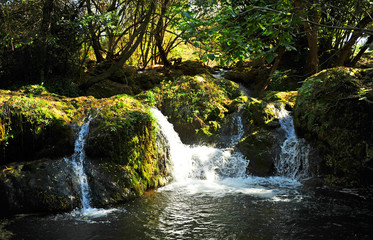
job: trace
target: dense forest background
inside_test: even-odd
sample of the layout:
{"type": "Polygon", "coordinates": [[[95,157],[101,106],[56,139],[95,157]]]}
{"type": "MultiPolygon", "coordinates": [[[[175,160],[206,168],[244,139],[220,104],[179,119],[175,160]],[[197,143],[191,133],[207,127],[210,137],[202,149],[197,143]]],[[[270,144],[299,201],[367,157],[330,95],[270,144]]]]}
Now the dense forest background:
{"type": "Polygon", "coordinates": [[[133,66],[140,70],[159,64],[167,68],[171,68],[182,60],[198,59],[211,66],[230,67],[242,65],[249,61],[258,61],[269,68],[261,86],[266,89],[273,79],[291,77],[299,81],[323,69],[338,66],[355,66],[369,47],[373,40],[373,3],[368,0],[214,0],[42,0],[0,0],[0,88],[15,89],[28,84],[43,84],[61,94],[70,95],[79,95],[90,86],[110,77],[124,66],[133,66]],[[104,66],[101,71],[95,71],[99,66],[104,66]]]}

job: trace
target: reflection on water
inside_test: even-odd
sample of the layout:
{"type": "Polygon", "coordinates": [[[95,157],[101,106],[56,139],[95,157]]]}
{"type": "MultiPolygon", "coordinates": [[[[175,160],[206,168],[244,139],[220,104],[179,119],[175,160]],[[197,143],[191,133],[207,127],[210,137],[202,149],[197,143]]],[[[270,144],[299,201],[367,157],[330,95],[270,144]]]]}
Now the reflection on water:
{"type": "MultiPolygon", "coordinates": [[[[252,179],[258,184],[256,188],[248,186],[247,192],[225,191],[231,189],[236,189],[227,181],[226,189],[219,192],[213,185],[210,190],[206,188],[202,191],[184,189],[189,184],[199,189],[203,183],[193,182],[188,183],[183,186],[170,185],[133,202],[117,206],[117,210],[98,217],[87,216],[83,217],[76,217],[73,213],[39,217],[26,217],[15,219],[9,228],[16,234],[15,239],[163,239],[339,239],[371,239],[373,232],[371,225],[373,218],[373,199],[371,195],[362,195],[357,191],[333,191],[326,189],[320,189],[312,190],[290,184],[281,186],[275,185],[265,179],[256,178],[252,179]]],[[[278,183],[278,179],[272,181],[278,183]]]]}

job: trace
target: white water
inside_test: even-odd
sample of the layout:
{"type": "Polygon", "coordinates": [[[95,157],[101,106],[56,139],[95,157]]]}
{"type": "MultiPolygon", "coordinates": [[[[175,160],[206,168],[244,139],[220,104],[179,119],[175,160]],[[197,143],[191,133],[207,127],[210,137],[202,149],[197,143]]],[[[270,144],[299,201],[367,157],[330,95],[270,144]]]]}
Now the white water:
{"type": "Polygon", "coordinates": [[[277,201],[287,201],[282,198],[284,189],[298,187],[300,183],[288,177],[275,177],[265,178],[249,176],[246,173],[246,169],[249,162],[240,152],[234,152],[231,148],[222,149],[205,146],[189,146],[182,143],[178,135],[174,130],[172,124],[168,122],[167,118],[157,109],[152,109],[152,114],[156,119],[169,144],[171,157],[173,164],[173,172],[174,182],[160,190],[162,191],[177,191],[182,190],[183,194],[213,194],[217,195],[235,193],[247,194],[270,199],[277,201]]]}
{"type": "Polygon", "coordinates": [[[288,177],[294,179],[300,179],[309,176],[309,164],[308,159],[310,147],[305,140],[297,137],[295,133],[293,122],[293,118],[285,108],[283,104],[276,106],[275,110],[279,119],[280,124],[285,133],[285,140],[281,147],[281,152],[279,156],[275,162],[275,166],[279,175],[288,177]]]}
{"type": "Polygon", "coordinates": [[[87,179],[87,176],[84,170],[84,162],[86,158],[84,147],[88,136],[89,130],[89,125],[92,119],[93,118],[88,118],[88,120],[82,125],[77,138],[75,142],[74,149],[74,153],[70,159],[65,159],[65,161],[71,164],[76,175],[78,179],[81,192],[81,197],[82,209],[71,212],[71,216],[76,217],[82,215],[86,217],[87,216],[95,218],[104,216],[111,212],[115,211],[117,209],[100,209],[92,208],[90,204],[90,197],[89,195],[90,191],[87,179]]]}
{"type": "Polygon", "coordinates": [[[78,137],[75,142],[74,149],[74,153],[71,158],[70,161],[77,176],[79,181],[81,193],[81,199],[82,207],[83,211],[84,211],[91,208],[90,204],[89,193],[89,187],[87,179],[87,176],[84,170],[84,166],[85,154],[84,148],[89,131],[89,126],[91,119],[90,117],[86,122],[82,125],[78,135],[78,137]]]}

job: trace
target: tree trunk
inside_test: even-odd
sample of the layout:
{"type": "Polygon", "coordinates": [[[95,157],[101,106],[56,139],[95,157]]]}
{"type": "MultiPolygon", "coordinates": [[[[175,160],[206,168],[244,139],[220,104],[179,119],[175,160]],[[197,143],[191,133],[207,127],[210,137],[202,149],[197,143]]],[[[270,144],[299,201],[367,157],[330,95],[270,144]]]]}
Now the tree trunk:
{"type": "Polygon", "coordinates": [[[163,46],[164,34],[164,22],[163,18],[166,13],[169,2],[169,0],[164,0],[161,7],[161,11],[157,25],[155,32],[155,37],[156,43],[160,56],[161,59],[163,63],[166,67],[170,66],[170,63],[167,58],[167,54],[163,46]]]}
{"type": "MultiPolygon", "coordinates": [[[[355,30],[352,35],[348,41],[344,46],[342,49],[341,53],[337,61],[337,66],[343,66],[353,46],[359,38],[360,37],[362,36],[363,32],[362,30],[355,30]]],[[[371,16],[372,16],[373,12],[372,12],[362,19],[355,27],[361,29],[364,28],[373,20],[371,16]]]]}
{"type": "Polygon", "coordinates": [[[280,46],[279,49],[278,54],[275,59],[273,65],[269,74],[268,80],[267,80],[263,89],[264,90],[266,90],[271,82],[272,82],[273,78],[272,77],[275,72],[278,68],[279,64],[281,61],[283,55],[286,51],[285,47],[280,46]]]}
{"type": "Polygon", "coordinates": [[[119,59],[119,61],[111,65],[111,66],[108,70],[103,73],[92,78],[85,83],[79,87],[83,90],[89,89],[88,88],[97,83],[112,76],[118,69],[122,67],[125,62],[130,58],[137,48],[141,42],[146,31],[146,29],[150,21],[152,13],[154,12],[156,6],[156,2],[151,0],[151,4],[149,9],[144,19],[139,28],[135,30],[129,42],[133,42],[136,37],[136,40],[133,45],[129,44],[124,50],[119,59]]]}
{"type": "MultiPolygon", "coordinates": [[[[92,45],[92,49],[93,48],[97,63],[99,63],[103,61],[104,59],[102,55],[100,50],[102,49],[99,40],[99,36],[96,35],[94,27],[92,24],[92,22],[89,22],[88,25],[89,32],[92,45]]],[[[87,11],[89,15],[92,15],[91,5],[90,0],[88,0],[86,1],[87,7],[87,11]]]]}
{"type": "Polygon", "coordinates": [[[45,75],[48,70],[47,65],[46,67],[47,61],[48,37],[50,36],[51,20],[52,11],[53,11],[54,0],[45,0],[42,9],[43,17],[41,22],[40,31],[41,40],[39,65],[40,77],[40,82],[44,82],[45,78],[45,75]]]}
{"type": "Polygon", "coordinates": [[[355,67],[356,63],[360,60],[362,56],[372,43],[373,41],[373,35],[370,35],[368,39],[364,45],[360,50],[358,54],[354,57],[350,64],[351,67],[355,67]]]}
{"type": "MultiPolygon", "coordinates": [[[[309,50],[309,55],[308,64],[312,74],[316,74],[319,70],[319,66],[318,45],[318,27],[317,25],[311,26],[311,23],[307,21],[303,21],[304,23],[304,29],[306,33],[307,37],[308,44],[309,50]]],[[[301,0],[293,0],[297,13],[301,15],[305,16],[305,8],[301,0]]],[[[314,22],[319,22],[319,15],[317,10],[315,10],[314,13],[314,22]]],[[[314,0],[313,2],[314,4],[318,4],[318,0],[314,0]]]]}

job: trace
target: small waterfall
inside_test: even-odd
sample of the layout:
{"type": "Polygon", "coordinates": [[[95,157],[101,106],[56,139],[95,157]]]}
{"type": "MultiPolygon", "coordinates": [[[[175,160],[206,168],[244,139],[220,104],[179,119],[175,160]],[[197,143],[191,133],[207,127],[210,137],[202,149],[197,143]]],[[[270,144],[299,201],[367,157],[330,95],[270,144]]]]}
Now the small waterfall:
{"type": "Polygon", "coordinates": [[[204,146],[189,146],[182,143],[178,135],[174,130],[172,124],[168,122],[167,118],[157,109],[152,109],[152,115],[156,118],[160,128],[168,140],[170,147],[170,153],[173,164],[173,174],[176,181],[183,181],[187,179],[200,179],[212,181],[227,177],[244,177],[248,163],[248,161],[238,152],[232,152],[232,149],[223,149],[204,146]]]}
{"type": "Polygon", "coordinates": [[[309,155],[310,147],[305,140],[297,137],[295,131],[293,123],[293,118],[285,108],[283,104],[279,105],[281,106],[276,106],[275,109],[280,122],[281,128],[285,133],[285,140],[281,147],[281,152],[278,158],[275,162],[275,166],[279,175],[288,177],[294,179],[300,179],[309,175],[308,167],[309,167],[308,157],[309,155]]]}
{"type": "Polygon", "coordinates": [[[74,154],[72,155],[70,159],[64,159],[67,161],[72,164],[74,171],[76,174],[78,178],[80,186],[81,191],[82,203],[83,212],[88,209],[91,209],[89,196],[89,192],[90,192],[86,174],[84,170],[84,166],[85,154],[84,148],[89,131],[89,126],[91,119],[90,117],[86,122],[82,125],[78,135],[78,137],[75,142],[74,154]]]}

